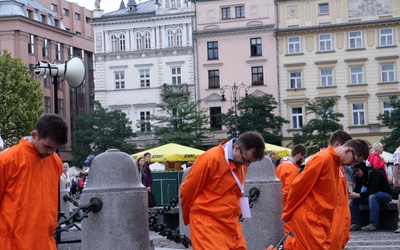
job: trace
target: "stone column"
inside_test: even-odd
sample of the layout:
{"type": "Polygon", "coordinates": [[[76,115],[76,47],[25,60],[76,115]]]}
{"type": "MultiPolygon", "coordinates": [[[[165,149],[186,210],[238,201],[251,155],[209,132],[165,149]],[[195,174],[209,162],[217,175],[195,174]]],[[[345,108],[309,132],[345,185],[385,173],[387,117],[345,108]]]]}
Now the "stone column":
{"type": "Polygon", "coordinates": [[[116,149],[110,149],[94,158],[91,165],[89,174],[87,184],[81,196],[81,205],[89,204],[91,198],[97,198],[101,200],[103,204],[101,211],[94,213],[89,213],[88,217],[83,220],[81,226],[82,243],[81,248],[87,250],[134,249],[150,250],[149,233],[148,202],[148,194],[141,182],[136,164],[131,156],[116,149]]]}
{"type": "Polygon", "coordinates": [[[247,218],[242,222],[243,232],[247,242],[248,250],[257,250],[264,249],[271,245],[276,245],[283,236],[284,234],[283,224],[281,221],[281,215],[283,207],[282,194],[282,188],[281,183],[276,176],[273,165],[270,159],[265,156],[261,161],[255,162],[250,165],[248,169],[245,186],[245,194],[247,195],[250,189],[254,187],[258,188],[260,190],[260,194],[257,200],[253,204],[251,211],[252,218],[247,218]]]}

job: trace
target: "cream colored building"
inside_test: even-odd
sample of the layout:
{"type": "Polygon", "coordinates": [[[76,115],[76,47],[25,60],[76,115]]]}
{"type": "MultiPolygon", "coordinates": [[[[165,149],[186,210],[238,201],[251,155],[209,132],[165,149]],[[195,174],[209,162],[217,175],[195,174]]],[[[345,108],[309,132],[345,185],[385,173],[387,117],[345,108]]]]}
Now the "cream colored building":
{"type": "Polygon", "coordinates": [[[278,102],[276,42],[274,35],[275,17],[275,7],[273,1],[257,0],[248,1],[234,0],[198,0],[194,5],[196,16],[196,22],[194,36],[195,49],[196,53],[197,78],[199,98],[203,101],[200,108],[206,110],[210,118],[210,127],[214,132],[208,133],[212,138],[203,142],[206,145],[215,145],[222,139],[227,138],[227,129],[219,124],[216,117],[220,113],[226,113],[230,108],[234,108],[236,96],[236,105],[245,96],[246,92],[251,95],[260,96],[271,93],[278,102]],[[221,101],[223,88],[226,101],[221,101]],[[239,86],[234,94],[234,85],[239,86]],[[241,86],[242,82],[246,86],[241,86]]]}
{"type": "Polygon", "coordinates": [[[365,139],[370,143],[378,142],[384,136],[390,134],[390,129],[376,119],[379,114],[393,110],[389,102],[389,95],[399,95],[400,91],[399,81],[400,73],[399,45],[400,41],[400,0],[376,0],[372,1],[358,0],[329,1],[325,0],[312,0],[310,1],[276,1],[278,13],[277,35],[278,49],[280,104],[281,116],[291,122],[283,127],[283,146],[291,146],[292,133],[301,132],[301,127],[314,117],[306,115],[305,106],[306,102],[323,98],[335,97],[336,103],[333,110],[345,114],[341,120],[344,130],[355,138],[365,139]]]}

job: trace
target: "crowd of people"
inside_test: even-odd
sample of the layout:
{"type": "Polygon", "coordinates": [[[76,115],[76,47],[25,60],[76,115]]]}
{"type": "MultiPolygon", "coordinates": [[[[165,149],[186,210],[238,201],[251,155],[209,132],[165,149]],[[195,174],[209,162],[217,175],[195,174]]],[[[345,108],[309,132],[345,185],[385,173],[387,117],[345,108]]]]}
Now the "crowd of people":
{"type": "MultiPolygon", "coordinates": [[[[399,188],[400,147],[395,151],[393,159],[393,186],[389,182],[387,165],[381,156],[383,149],[382,143],[374,143],[371,150],[365,140],[353,139],[345,131],[335,131],[330,137],[326,149],[322,149],[311,157],[303,169],[301,168],[308,154],[307,148],[302,145],[295,145],[288,159],[278,159],[275,154],[269,154],[275,171],[282,184],[283,209],[281,217],[285,235],[281,245],[268,247],[267,249],[303,250],[310,249],[344,249],[350,237],[350,231],[358,230],[367,231],[375,231],[379,229],[379,206],[397,197],[392,197],[392,191],[399,188]],[[359,204],[368,204],[370,212],[369,225],[361,226],[359,204]]],[[[73,177],[68,173],[69,167],[68,163],[63,163],[56,152],[57,148],[67,143],[68,128],[63,118],[55,114],[45,114],[38,119],[30,135],[21,139],[20,143],[0,153],[0,249],[34,249],[53,250],[57,249],[53,236],[58,221],[58,189],[61,185],[75,200],[81,192],[87,179],[83,174],[73,177]]],[[[238,137],[224,142],[200,155],[192,166],[180,188],[181,208],[184,225],[190,225],[191,244],[195,250],[224,249],[247,250],[246,243],[239,220],[240,214],[245,217],[250,210],[248,198],[243,195],[247,170],[251,163],[263,159],[265,155],[265,143],[263,137],[257,132],[245,132],[238,137]]],[[[137,159],[138,172],[143,185],[149,193],[149,207],[154,206],[151,202],[153,177],[150,169],[151,153],[145,153],[143,157],[137,159]]],[[[95,156],[90,154],[84,164],[89,167],[95,156]]]]}

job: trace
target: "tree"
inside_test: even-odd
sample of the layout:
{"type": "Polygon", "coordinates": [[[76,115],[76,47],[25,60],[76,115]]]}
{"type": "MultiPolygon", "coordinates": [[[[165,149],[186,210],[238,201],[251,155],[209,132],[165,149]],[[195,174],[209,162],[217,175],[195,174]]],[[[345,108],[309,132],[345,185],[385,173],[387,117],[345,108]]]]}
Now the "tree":
{"type": "Polygon", "coordinates": [[[337,130],[341,130],[343,129],[342,125],[338,123],[344,115],[341,113],[333,111],[333,107],[336,102],[334,98],[323,98],[319,100],[311,101],[307,102],[306,107],[306,114],[314,114],[315,118],[311,119],[302,129],[302,134],[294,133],[293,145],[302,144],[307,147],[309,156],[317,152],[322,148],[327,146],[331,133],[337,130]]]}
{"type": "Polygon", "coordinates": [[[4,141],[5,147],[9,147],[18,143],[22,136],[30,135],[38,118],[43,112],[43,101],[44,97],[40,82],[35,80],[25,64],[24,64],[20,58],[13,58],[5,49],[0,57],[0,132],[4,141]]]}
{"type": "MultiPolygon", "coordinates": [[[[258,97],[250,95],[248,97],[241,99],[237,106],[237,114],[238,112],[237,121],[239,134],[248,131],[257,131],[262,134],[263,137],[266,142],[277,145],[281,145],[282,136],[281,132],[281,128],[284,123],[288,123],[288,121],[281,117],[274,114],[273,112],[277,107],[277,103],[272,95],[268,94],[258,97]]],[[[228,128],[228,133],[230,138],[236,137],[235,120],[235,113],[233,108],[230,108],[226,114],[221,114],[221,123],[228,128]]]]}
{"type": "Polygon", "coordinates": [[[396,150],[399,145],[400,133],[400,101],[398,97],[396,96],[391,96],[390,98],[390,102],[393,108],[393,111],[389,113],[383,114],[379,114],[377,118],[380,121],[391,129],[392,129],[391,134],[391,135],[387,137],[385,136],[381,141],[381,142],[384,146],[386,151],[393,152],[396,150]]]}
{"type": "MultiPolygon", "coordinates": [[[[198,111],[197,109],[199,102],[192,102],[181,96],[179,96],[173,93],[170,93],[168,98],[165,99],[163,103],[159,103],[156,107],[161,111],[157,114],[150,115],[150,121],[152,121],[153,126],[152,130],[157,137],[158,137],[161,144],[171,143],[175,143],[191,147],[201,148],[201,139],[207,138],[203,133],[205,125],[208,123],[208,119],[206,115],[204,115],[204,111],[198,111]]],[[[140,127],[145,121],[138,120],[138,127],[140,127]]]]}
{"type": "Polygon", "coordinates": [[[94,110],[78,115],[76,120],[77,124],[77,131],[74,132],[73,137],[72,156],[73,154],[73,164],[79,166],[81,165],[89,154],[92,154],[96,155],[104,152],[109,149],[114,148],[118,149],[123,152],[130,154],[135,152],[135,146],[126,142],[127,139],[135,136],[131,127],[132,122],[127,118],[126,114],[119,110],[107,111],[109,110],[103,108],[99,102],[95,101],[95,106],[94,110]]]}

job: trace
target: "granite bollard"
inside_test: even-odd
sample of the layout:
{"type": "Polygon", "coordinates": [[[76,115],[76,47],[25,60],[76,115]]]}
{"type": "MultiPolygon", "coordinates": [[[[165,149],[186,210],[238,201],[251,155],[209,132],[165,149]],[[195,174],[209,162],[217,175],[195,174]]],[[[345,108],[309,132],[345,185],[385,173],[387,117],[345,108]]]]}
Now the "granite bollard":
{"type": "Polygon", "coordinates": [[[268,246],[277,244],[284,234],[283,224],[281,221],[281,216],[283,207],[282,194],[282,188],[281,183],[276,176],[273,165],[270,159],[265,156],[261,161],[253,162],[249,167],[247,173],[245,185],[245,195],[249,194],[249,190],[254,187],[260,190],[260,194],[256,202],[255,200],[251,209],[251,218],[245,218],[242,223],[243,233],[246,239],[248,250],[258,250],[267,248],[268,246]]]}
{"type": "Polygon", "coordinates": [[[101,200],[103,204],[101,211],[94,213],[90,213],[88,217],[83,220],[81,226],[81,249],[90,250],[107,250],[111,249],[126,250],[137,249],[146,250],[150,250],[149,231],[148,202],[148,194],[141,182],[136,164],[131,156],[116,149],[111,149],[95,157],[91,165],[87,183],[81,196],[81,204],[88,204],[92,198],[97,198],[101,200]]]}
{"type": "MultiPolygon", "coordinates": [[[[186,236],[190,239],[190,229],[189,225],[187,226],[184,225],[183,219],[182,210],[180,206],[181,205],[179,205],[179,230],[181,235],[185,235],[186,236]]],[[[185,169],[182,178],[182,183],[184,182],[185,178],[188,174],[190,170],[190,167],[185,169]]],[[[180,188],[179,191],[179,195],[178,193],[179,199],[179,204],[180,204],[181,202],[180,195],[180,188]]]]}

